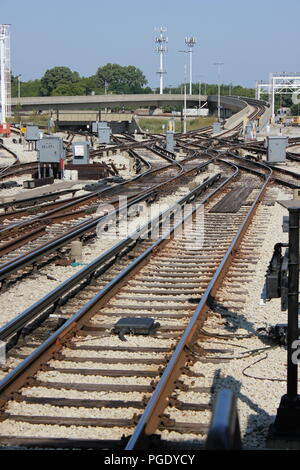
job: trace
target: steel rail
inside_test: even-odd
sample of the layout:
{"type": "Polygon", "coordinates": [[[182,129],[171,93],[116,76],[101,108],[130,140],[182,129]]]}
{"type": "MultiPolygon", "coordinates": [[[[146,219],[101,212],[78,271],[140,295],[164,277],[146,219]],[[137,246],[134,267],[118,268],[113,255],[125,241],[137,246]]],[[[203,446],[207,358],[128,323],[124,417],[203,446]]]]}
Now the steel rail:
{"type": "MultiPolygon", "coordinates": [[[[50,209],[46,214],[37,216],[30,219],[30,223],[56,213],[60,211],[76,205],[78,203],[84,203],[89,200],[97,197],[104,194],[109,191],[115,191],[116,189],[125,185],[129,185],[135,182],[139,179],[150,174],[154,171],[157,171],[163,168],[165,168],[172,165],[167,165],[158,169],[153,170],[151,164],[144,160],[144,163],[148,165],[148,170],[139,175],[138,175],[131,179],[118,184],[118,185],[112,187],[104,188],[94,191],[90,194],[82,196],[79,196],[66,200],[41,206],[41,210],[47,210],[48,207],[54,207],[54,209],[50,209]]],[[[0,216],[7,217],[15,214],[19,216],[23,214],[31,208],[27,208],[26,211],[22,210],[17,211],[8,213],[0,214],[0,216]]],[[[0,232],[8,230],[8,226],[4,229],[0,230],[0,232]]],[[[27,224],[27,221],[20,224],[23,226],[27,224]]],[[[138,157],[141,159],[143,157],[138,157]]],[[[174,162],[171,163],[174,165],[174,162]]],[[[36,206],[33,207],[36,209],[36,206]]]]}
{"type": "MultiPolygon", "coordinates": [[[[176,162],[168,155],[166,155],[157,151],[155,152],[168,161],[170,165],[166,165],[159,168],[153,169],[151,163],[145,160],[144,158],[132,151],[135,155],[135,158],[142,160],[144,164],[148,165],[148,170],[137,176],[129,180],[112,187],[104,188],[94,191],[88,195],[75,197],[65,201],[59,201],[55,203],[50,203],[49,206],[60,206],[51,210],[45,214],[37,216],[27,221],[11,226],[6,227],[0,231],[2,233],[10,230],[10,228],[23,227],[40,219],[46,218],[61,211],[74,206],[78,203],[83,203],[101,194],[102,195],[110,191],[115,191],[118,187],[129,186],[138,180],[151,174],[155,174],[160,172],[175,165],[183,172],[183,168],[180,162],[176,162]]],[[[8,217],[15,215],[21,215],[28,211],[30,208],[27,209],[3,214],[0,214],[0,217],[8,217]]],[[[43,205],[40,210],[46,210],[49,205],[43,205]]],[[[10,203],[14,206],[16,204],[10,203]]],[[[35,205],[33,208],[36,209],[35,205]]]]}
{"type": "MultiPolygon", "coordinates": [[[[289,187],[293,189],[298,189],[300,186],[292,182],[284,180],[275,176],[275,174],[273,175],[274,172],[282,173],[285,175],[287,175],[299,180],[300,179],[300,175],[291,171],[284,169],[279,169],[271,165],[267,162],[262,163],[264,164],[260,163],[265,167],[269,168],[272,170],[272,178],[273,178],[275,182],[284,186],[289,187]]],[[[250,163],[250,161],[233,153],[229,151],[228,154],[231,157],[235,159],[243,162],[250,163]]],[[[237,164],[239,167],[246,170],[248,168],[243,165],[237,164]]],[[[259,165],[259,162],[252,162],[251,160],[251,164],[255,165],[255,164],[259,165]]],[[[254,172],[257,170],[251,170],[254,172]]],[[[259,173],[258,171],[257,174],[259,173]]]]}
{"type": "MultiPolygon", "coordinates": [[[[136,258],[111,281],[107,284],[71,318],[25,359],[13,370],[2,379],[0,383],[0,408],[10,399],[10,394],[20,389],[26,382],[30,376],[37,372],[42,364],[47,361],[62,347],[64,342],[74,335],[81,329],[85,322],[91,318],[97,308],[102,304],[108,301],[115,293],[121,287],[127,282],[129,276],[140,270],[144,266],[159,247],[163,247],[168,241],[167,237],[174,237],[175,228],[184,223],[190,216],[184,218],[181,222],[171,229],[168,234],[154,243],[139,256],[136,258]]],[[[225,162],[236,171],[225,180],[199,203],[193,213],[209,200],[216,196],[220,190],[224,187],[234,178],[238,175],[239,170],[234,164],[225,162]]]]}
{"type": "MultiPolygon", "coordinates": [[[[29,264],[32,264],[44,256],[49,254],[65,245],[75,238],[78,238],[89,231],[94,230],[100,220],[103,221],[107,221],[115,215],[117,215],[124,209],[124,205],[107,215],[92,220],[92,222],[87,222],[81,225],[80,227],[70,231],[66,234],[55,239],[49,243],[47,243],[41,247],[25,255],[22,255],[15,260],[1,266],[0,271],[0,281],[5,280],[7,276],[23,268],[29,264]]],[[[147,198],[150,194],[145,194],[131,200],[127,205],[128,208],[135,204],[141,202],[147,198]]]]}
{"type": "Polygon", "coordinates": [[[165,216],[171,215],[176,209],[178,205],[182,206],[190,202],[220,179],[222,175],[219,173],[205,181],[192,190],[189,194],[180,199],[177,204],[164,211],[157,216],[138,230],[125,239],[121,241],[98,257],[87,266],[83,268],[38,301],[5,325],[0,328],[0,340],[4,341],[6,340],[25,326],[33,319],[54,303],[61,300],[63,296],[77,285],[83,280],[92,276],[99,268],[103,268],[107,262],[111,260],[122,252],[126,248],[146,234],[153,226],[161,223],[165,216]]]}
{"type": "Polygon", "coordinates": [[[264,195],[271,178],[272,170],[262,164],[260,164],[268,170],[269,175],[264,175],[264,183],[259,194],[251,206],[244,220],[238,230],[217,269],[193,315],[161,377],[149,402],[137,425],[135,430],[126,447],[126,450],[136,450],[147,449],[149,442],[148,437],[156,432],[161,420],[161,416],[168,405],[168,398],[176,387],[176,382],[191,359],[191,352],[189,348],[197,331],[199,325],[201,325],[205,319],[205,315],[211,306],[218,289],[223,280],[234,257],[237,252],[244,235],[249,226],[257,208],[259,203],[264,195]]]}
{"type": "MultiPolygon", "coordinates": [[[[126,186],[130,186],[139,180],[150,175],[154,175],[164,171],[169,168],[177,166],[182,174],[184,170],[182,164],[179,162],[175,161],[167,155],[159,154],[163,158],[167,160],[170,164],[154,169],[153,170],[151,164],[142,158],[144,157],[136,156],[148,164],[149,170],[129,180],[112,187],[104,188],[94,191],[90,194],[82,196],[78,196],[65,201],[59,201],[55,203],[50,203],[50,206],[55,206],[55,208],[50,210],[44,214],[31,218],[30,220],[10,225],[0,230],[0,234],[8,232],[12,229],[20,227],[24,227],[42,219],[51,217],[55,214],[65,213],[67,209],[81,205],[98,197],[98,195],[105,195],[110,192],[115,192],[117,188],[121,188],[126,186]]],[[[20,215],[24,214],[24,209],[13,213],[0,214],[0,218],[10,216],[15,214],[20,216],[20,215]]],[[[40,207],[42,211],[47,210],[47,204],[40,207]]]]}
{"type": "MultiPolygon", "coordinates": [[[[29,210],[33,208],[37,208],[36,205],[37,202],[41,201],[54,199],[55,200],[64,195],[72,193],[76,193],[78,191],[82,190],[82,188],[75,188],[73,189],[69,189],[48,193],[37,196],[34,196],[29,198],[17,199],[2,203],[0,203],[0,208],[5,210],[10,207],[15,207],[17,206],[21,208],[26,206],[29,210]]],[[[9,216],[14,214],[18,214],[18,211],[12,211],[8,212],[4,212],[2,215],[0,212],[0,216],[3,215],[9,216]]]]}
{"type": "MultiPolygon", "coordinates": [[[[290,170],[282,168],[278,168],[268,162],[264,162],[264,165],[267,166],[273,170],[273,178],[275,182],[284,186],[289,187],[293,189],[299,189],[300,185],[275,176],[275,172],[285,175],[289,176],[297,180],[300,180],[300,175],[290,170]]],[[[242,157],[231,152],[231,150],[235,150],[239,148],[243,148],[247,149],[249,146],[244,143],[239,144],[230,145],[230,149],[227,153],[230,157],[234,158],[242,162],[248,163],[250,161],[242,157]]],[[[266,149],[256,146],[253,150],[257,152],[261,152],[266,153],[266,149]]],[[[298,161],[300,160],[300,154],[298,158],[293,158],[293,154],[287,151],[287,158],[294,159],[298,161]]],[[[249,171],[247,167],[241,164],[236,163],[239,168],[244,170],[249,171]]],[[[255,172],[258,176],[262,173],[254,169],[250,171],[255,174],[255,172]]],[[[192,146],[202,148],[202,146],[196,143],[191,144],[192,146]]],[[[210,150],[218,152],[218,149],[212,149],[210,150]]],[[[250,148],[252,151],[252,144],[250,144],[250,148]]]]}
{"type": "MultiPolygon", "coordinates": [[[[173,166],[177,165],[182,173],[183,167],[179,162],[175,162],[168,157],[161,155],[163,159],[164,158],[168,160],[170,164],[156,169],[152,169],[152,165],[143,158],[138,155],[135,157],[142,160],[147,165],[149,169],[143,173],[127,181],[122,182],[117,185],[112,187],[104,188],[94,191],[88,195],[75,197],[70,199],[66,201],[59,201],[55,203],[50,203],[49,206],[59,206],[58,208],[54,208],[45,214],[34,217],[28,221],[22,222],[19,224],[15,224],[12,226],[8,226],[0,230],[0,234],[10,230],[10,228],[14,228],[19,226],[22,227],[44,218],[51,216],[58,213],[62,210],[66,210],[67,208],[75,206],[79,203],[84,203],[89,200],[98,197],[98,195],[102,195],[110,191],[114,191],[118,188],[128,185],[129,186],[134,183],[138,180],[150,174],[154,174],[173,166]]],[[[15,214],[20,216],[31,208],[27,208],[25,211],[23,210],[1,214],[0,213],[0,217],[7,217],[15,214]]],[[[41,206],[41,210],[47,209],[48,205],[41,206]]],[[[33,209],[36,209],[35,205],[33,209]]]]}
{"type": "MultiPolygon", "coordinates": [[[[66,234],[57,238],[52,241],[29,253],[18,257],[13,261],[2,265],[0,268],[0,281],[4,282],[7,276],[30,264],[60,248],[72,240],[78,238],[85,233],[95,229],[100,220],[109,220],[115,213],[113,210],[110,214],[93,219],[91,222],[83,222],[78,229],[73,229],[66,234]]],[[[191,172],[196,171],[210,164],[212,160],[210,160],[201,164],[196,167],[178,175],[145,191],[144,191],[137,196],[133,196],[131,200],[128,202],[127,207],[131,207],[133,205],[146,199],[157,192],[158,187],[166,185],[191,172]]],[[[117,208],[117,214],[122,210],[124,210],[124,206],[117,208]]]]}

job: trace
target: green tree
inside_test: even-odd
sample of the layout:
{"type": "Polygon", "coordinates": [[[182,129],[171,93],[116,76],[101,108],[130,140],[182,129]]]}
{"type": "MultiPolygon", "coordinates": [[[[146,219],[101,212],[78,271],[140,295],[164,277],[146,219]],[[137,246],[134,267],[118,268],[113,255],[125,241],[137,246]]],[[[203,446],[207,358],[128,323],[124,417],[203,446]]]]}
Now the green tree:
{"type": "MultiPolygon", "coordinates": [[[[20,89],[21,97],[31,97],[40,96],[41,94],[41,81],[38,79],[34,80],[31,80],[27,82],[20,82],[20,89]]],[[[12,77],[11,87],[11,91],[12,97],[18,97],[18,80],[16,77],[12,77]]]]}
{"type": "Polygon", "coordinates": [[[144,92],[143,86],[147,84],[147,81],[142,71],[134,66],[130,65],[126,67],[124,67],[118,64],[113,64],[109,63],[102,67],[99,67],[96,73],[96,85],[101,88],[105,88],[109,91],[117,93],[140,93],[144,92]]]}
{"type": "Polygon", "coordinates": [[[98,93],[96,92],[101,93],[105,90],[103,89],[105,88],[101,89],[97,86],[96,77],[94,74],[93,76],[87,77],[81,77],[79,82],[77,83],[84,89],[84,93],[85,95],[89,95],[93,92],[98,93]]]}
{"type": "Polygon", "coordinates": [[[41,94],[44,96],[50,96],[56,88],[63,84],[70,84],[74,83],[79,82],[80,78],[79,73],[71,71],[71,69],[67,67],[60,66],[56,67],[47,70],[41,80],[41,94]]]}
{"type": "Polygon", "coordinates": [[[85,95],[85,88],[78,83],[63,83],[54,88],[56,89],[52,91],[51,96],[68,96],[85,95]]]}

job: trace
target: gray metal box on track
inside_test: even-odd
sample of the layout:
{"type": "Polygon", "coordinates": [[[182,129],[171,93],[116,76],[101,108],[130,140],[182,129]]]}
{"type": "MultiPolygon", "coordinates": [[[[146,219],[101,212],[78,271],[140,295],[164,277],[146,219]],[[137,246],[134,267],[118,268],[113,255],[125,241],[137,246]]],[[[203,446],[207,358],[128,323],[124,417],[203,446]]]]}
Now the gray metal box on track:
{"type": "Polygon", "coordinates": [[[108,144],[110,143],[111,129],[106,122],[102,122],[98,123],[98,137],[99,143],[108,144]]]}
{"type": "Polygon", "coordinates": [[[284,136],[267,136],[267,140],[266,140],[268,152],[267,150],[267,161],[276,163],[277,162],[285,162],[286,160],[286,150],[288,143],[288,137],[284,136]]]}
{"type": "Polygon", "coordinates": [[[220,133],[222,129],[221,123],[219,122],[214,122],[212,126],[213,128],[213,135],[216,134],[220,133]]]}
{"type": "Polygon", "coordinates": [[[57,137],[52,136],[48,137],[45,137],[39,141],[37,146],[38,154],[38,161],[42,163],[59,163],[61,159],[65,159],[65,150],[63,144],[63,139],[57,137]]]}
{"type": "Polygon", "coordinates": [[[166,134],[166,150],[170,152],[174,152],[174,132],[172,131],[167,131],[166,134]]]}
{"type": "Polygon", "coordinates": [[[38,126],[31,125],[27,125],[29,126],[26,126],[25,139],[28,141],[36,141],[40,140],[40,135],[41,133],[38,126]]]}
{"type": "Polygon", "coordinates": [[[73,162],[75,164],[89,164],[90,147],[88,142],[84,141],[82,142],[75,142],[72,144],[73,162]]]}
{"type": "Polygon", "coordinates": [[[97,120],[96,122],[92,122],[91,129],[91,130],[93,134],[97,134],[98,133],[98,129],[99,123],[97,120]]]}

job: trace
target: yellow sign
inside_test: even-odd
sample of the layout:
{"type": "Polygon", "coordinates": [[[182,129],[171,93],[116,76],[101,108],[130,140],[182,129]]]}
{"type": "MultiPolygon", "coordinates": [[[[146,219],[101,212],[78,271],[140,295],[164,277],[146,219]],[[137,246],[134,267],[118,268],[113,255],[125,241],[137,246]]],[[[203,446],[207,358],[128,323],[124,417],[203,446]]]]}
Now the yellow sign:
{"type": "Polygon", "coordinates": [[[26,131],[26,127],[22,127],[21,129],[21,133],[25,134],[26,131]]]}

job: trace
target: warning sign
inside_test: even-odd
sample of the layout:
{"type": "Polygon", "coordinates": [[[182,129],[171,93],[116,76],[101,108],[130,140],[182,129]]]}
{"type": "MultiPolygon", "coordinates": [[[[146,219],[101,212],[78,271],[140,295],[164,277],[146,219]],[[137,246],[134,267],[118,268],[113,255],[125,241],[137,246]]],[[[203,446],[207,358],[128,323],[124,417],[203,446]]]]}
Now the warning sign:
{"type": "Polygon", "coordinates": [[[74,146],[74,156],[77,157],[84,157],[85,153],[85,149],[83,145],[78,145],[74,146]]]}

